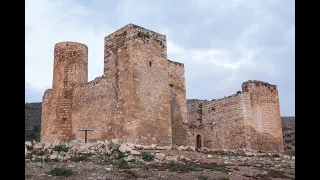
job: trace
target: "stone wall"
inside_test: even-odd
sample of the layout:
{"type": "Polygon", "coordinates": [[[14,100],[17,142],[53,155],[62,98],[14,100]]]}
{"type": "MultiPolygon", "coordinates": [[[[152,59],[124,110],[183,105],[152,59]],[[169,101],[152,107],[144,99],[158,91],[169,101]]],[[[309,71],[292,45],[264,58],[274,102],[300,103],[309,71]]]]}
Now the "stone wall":
{"type": "Polygon", "coordinates": [[[88,139],[92,141],[115,138],[116,133],[116,129],[114,125],[114,107],[115,109],[114,100],[114,95],[111,84],[106,77],[99,77],[94,80],[88,83],[83,84],[75,87],[73,93],[73,97],[72,126],[72,139],[84,139],[84,132],[79,130],[84,128],[93,129],[93,131],[88,131],[88,139]]]}
{"type": "Polygon", "coordinates": [[[129,24],[104,38],[104,74],[88,83],[88,47],[84,44],[73,42],[62,42],[55,45],[54,56],[53,88],[45,91],[43,98],[42,110],[41,141],[68,141],[76,139],[83,139],[84,133],[78,130],[86,127],[94,130],[88,134],[88,141],[118,139],[144,145],[156,144],[161,146],[186,145],[205,147],[212,149],[230,149],[241,148],[283,151],[283,142],[277,86],[258,81],[248,81],[242,84],[242,90],[231,96],[217,100],[207,101],[190,100],[187,106],[184,70],[184,64],[167,60],[166,36],[135,25],[129,24]]]}
{"type": "Polygon", "coordinates": [[[148,144],[171,145],[172,141],[172,136],[170,112],[168,81],[168,69],[167,56],[166,37],[162,35],[132,24],[130,24],[113,33],[105,38],[105,73],[107,77],[111,79],[112,84],[114,88],[116,108],[115,111],[115,122],[119,124],[117,132],[117,137],[121,137],[135,143],[148,144]]]}
{"type": "Polygon", "coordinates": [[[43,126],[41,135],[41,139],[44,141],[60,140],[61,141],[70,141],[72,133],[72,112],[73,86],[80,84],[86,83],[88,79],[87,67],[88,59],[88,47],[83,44],[75,42],[60,42],[55,45],[54,50],[54,61],[53,82],[53,86],[52,90],[47,90],[44,95],[43,100],[43,108],[44,110],[42,116],[43,116],[42,120],[43,126]]]}
{"type": "Polygon", "coordinates": [[[196,145],[197,140],[197,136],[200,135],[201,139],[201,147],[205,147],[211,149],[228,149],[245,148],[245,141],[244,120],[242,104],[242,94],[238,94],[231,97],[212,101],[193,102],[189,104],[190,112],[189,110],[190,121],[194,122],[190,129],[192,133],[191,143],[196,145]]]}
{"type": "Polygon", "coordinates": [[[258,81],[247,81],[242,84],[242,90],[246,96],[244,108],[246,113],[245,123],[246,127],[246,131],[248,147],[255,149],[260,149],[268,151],[284,151],[283,143],[282,124],[280,114],[280,110],[279,103],[277,86],[269,84],[264,82],[258,81]]]}
{"type": "Polygon", "coordinates": [[[172,131],[172,140],[174,145],[178,145],[179,146],[184,145],[188,145],[188,139],[189,135],[187,130],[187,126],[185,125],[187,122],[187,109],[186,90],[185,86],[184,65],[180,63],[168,60],[168,74],[169,78],[170,100],[171,113],[172,131]]]}
{"type": "MultiPolygon", "coordinates": [[[[88,48],[83,44],[72,42],[63,42],[55,45],[53,86],[52,90],[47,90],[43,97],[42,128],[41,141],[69,141],[73,139],[83,139],[84,133],[78,130],[86,127],[94,130],[88,134],[88,140],[100,140],[117,138],[122,140],[144,145],[157,144],[157,145],[168,146],[172,145],[172,137],[171,116],[169,94],[168,66],[166,40],[165,36],[132,24],[130,24],[105,37],[104,54],[104,75],[88,83],[87,80],[87,74],[88,48]]],[[[186,113],[186,109],[181,107],[182,111],[186,113]]],[[[178,84],[183,86],[185,82],[178,84]]]]}
{"type": "Polygon", "coordinates": [[[200,135],[201,139],[201,147],[205,147],[211,149],[229,149],[244,148],[252,150],[278,151],[283,152],[283,142],[281,124],[279,103],[277,87],[273,85],[259,81],[248,81],[243,83],[242,90],[231,96],[216,100],[209,101],[201,100],[190,100],[188,104],[188,119],[189,129],[192,134],[192,138],[189,140],[191,144],[197,146],[197,136],[200,135]]]}

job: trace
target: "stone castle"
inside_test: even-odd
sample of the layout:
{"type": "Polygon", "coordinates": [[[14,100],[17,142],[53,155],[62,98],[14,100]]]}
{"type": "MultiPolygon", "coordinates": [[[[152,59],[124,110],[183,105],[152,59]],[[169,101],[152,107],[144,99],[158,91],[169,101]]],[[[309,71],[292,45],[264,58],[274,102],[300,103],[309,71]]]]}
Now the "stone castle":
{"type": "Polygon", "coordinates": [[[242,91],[228,98],[210,101],[193,100],[187,103],[184,70],[184,64],[168,60],[167,55],[166,36],[132,24],[128,24],[104,38],[104,72],[102,76],[88,82],[88,46],[75,42],[61,42],[56,44],[54,48],[54,61],[53,84],[52,89],[45,90],[42,106],[41,141],[67,141],[83,139],[84,134],[80,129],[88,128],[94,130],[88,133],[88,141],[119,139],[137,144],[146,145],[156,144],[160,146],[191,146],[200,148],[217,149],[231,149],[240,148],[256,150],[277,151],[283,151],[283,142],[278,95],[277,86],[258,81],[248,81],[242,84],[242,91]]]}

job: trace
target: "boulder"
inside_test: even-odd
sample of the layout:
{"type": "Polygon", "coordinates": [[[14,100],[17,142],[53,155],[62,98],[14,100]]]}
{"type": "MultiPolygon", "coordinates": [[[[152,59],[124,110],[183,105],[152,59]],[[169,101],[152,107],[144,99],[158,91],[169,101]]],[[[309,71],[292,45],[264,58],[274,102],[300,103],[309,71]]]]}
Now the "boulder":
{"type": "Polygon", "coordinates": [[[141,153],[140,152],[135,150],[131,150],[130,153],[134,155],[140,155],[141,153]]]}
{"type": "Polygon", "coordinates": [[[28,150],[26,144],[25,147],[25,158],[28,154],[28,150]]]}
{"type": "Polygon", "coordinates": [[[132,151],[132,149],[128,146],[124,144],[121,144],[119,148],[117,149],[121,152],[124,153],[132,151]]]}
{"type": "Polygon", "coordinates": [[[179,157],[180,156],[177,155],[173,156],[166,156],[165,159],[166,161],[171,162],[177,162],[179,157]]]}
{"type": "Polygon", "coordinates": [[[129,157],[124,158],[125,161],[130,161],[136,158],[132,155],[127,156],[129,157]]]}
{"type": "Polygon", "coordinates": [[[283,155],[283,158],[286,159],[290,159],[290,156],[286,155],[283,155]]]}
{"type": "Polygon", "coordinates": [[[155,158],[162,161],[165,157],[166,155],[163,153],[155,153],[155,158]]]}
{"type": "Polygon", "coordinates": [[[43,148],[41,144],[36,144],[33,146],[33,150],[39,150],[43,148]]]}
{"type": "Polygon", "coordinates": [[[52,160],[57,159],[57,155],[56,154],[52,154],[52,156],[51,154],[49,158],[52,160]]]}
{"type": "Polygon", "coordinates": [[[151,150],[153,148],[150,146],[143,146],[143,150],[151,150]]]}
{"type": "Polygon", "coordinates": [[[156,149],[156,144],[153,144],[149,147],[151,147],[151,149],[156,149]]]}
{"type": "Polygon", "coordinates": [[[25,144],[27,146],[28,146],[32,147],[32,143],[30,141],[26,141],[25,144]]]}
{"type": "Polygon", "coordinates": [[[156,149],[157,150],[166,150],[168,148],[166,147],[157,146],[156,149]]]}

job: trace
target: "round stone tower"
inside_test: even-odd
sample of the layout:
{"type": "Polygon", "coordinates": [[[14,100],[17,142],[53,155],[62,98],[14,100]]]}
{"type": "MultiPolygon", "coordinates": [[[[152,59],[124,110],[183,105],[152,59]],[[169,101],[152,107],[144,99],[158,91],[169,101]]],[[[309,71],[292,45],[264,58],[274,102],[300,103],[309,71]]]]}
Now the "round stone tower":
{"type": "Polygon", "coordinates": [[[69,88],[77,84],[82,84],[88,82],[88,47],[83,44],[75,42],[60,42],[55,45],[54,50],[54,60],[53,83],[53,91],[60,91],[62,88],[67,87],[69,88]]]}
{"type": "Polygon", "coordinates": [[[52,113],[51,117],[48,122],[44,123],[49,123],[50,131],[49,138],[50,140],[69,141],[71,140],[72,132],[72,113],[73,91],[73,86],[84,83],[88,82],[88,73],[87,69],[88,57],[88,47],[83,44],[75,42],[60,42],[55,45],[54,50],[54,64],[53,77],[52,100],[52,113]]]}

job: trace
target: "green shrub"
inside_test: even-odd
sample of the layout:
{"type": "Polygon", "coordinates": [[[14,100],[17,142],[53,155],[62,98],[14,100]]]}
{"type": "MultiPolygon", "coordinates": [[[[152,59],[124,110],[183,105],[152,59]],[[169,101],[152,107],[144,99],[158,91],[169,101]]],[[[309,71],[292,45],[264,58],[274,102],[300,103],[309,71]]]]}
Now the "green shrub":
{"type": "Polygon", "coordinates": [[[121,152],[118,152],[118,159],[123,159],[123,158],[127,156],[123,153],[121,152]]]}
{"type": "Polygon", "coordinates": [[[155,159],[153,158],[155,158],[153,154],[149,153],[143,153],[143,160],[147,161],[151,161],[155,159]]]}
{"type": "Polygon", "coordinates": [[[70,148],[65,146],[66,145],[58,145],[54,146],[53,150],[59,152],[59,153],[62,152],[68,152],[70,148]]]}
{"type": "Polygon", "coordinates": [[[28,151],[31,151],[32,150],[32,146],[27,146],[29,145],[26,146],[28,151]]]}
{"type": "Polygon", "coordinates": [[[67,177],[73,174],[72,170],[71,169],[61,168],[55,168],[49,172],[50,175],[59,176],[63,176],[67,177]]]}

